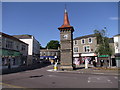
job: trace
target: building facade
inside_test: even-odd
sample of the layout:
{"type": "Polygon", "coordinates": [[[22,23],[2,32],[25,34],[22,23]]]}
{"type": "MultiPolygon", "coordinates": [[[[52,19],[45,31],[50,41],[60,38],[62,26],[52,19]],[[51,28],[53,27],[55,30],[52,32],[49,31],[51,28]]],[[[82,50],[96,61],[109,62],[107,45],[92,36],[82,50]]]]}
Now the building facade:
{"type": "Polygon", "coordinates": [[[114,38],[114,42],[115,52],[116,64],[117,67],[120,67],[120,34],[116,35],[112,38],[114,38]]]}
{"type": "Polygon", "coordinates": [[[45,60],[55,59],[55,57],[56,55],[59,60],[60,58],[60,50],[58,49],[41,49],[40,52],[40,59],[45,60]]]}
{"type": "Polygon", "coordinates": [[[73,41],[73,52],[74,54],[73,55],[74,59],[79,59],[80,61],[80,63],[84,63],[84,57],[90,57],[91,60],[97,60],[97,56],[95,52],[95,51],[97,47],[97,42],[96,38],[94,34],[90,34],[92,35],[87,35],[75,38],[73,41]]]}
{"type": "Polygon", "coordinates": [[[100,55],[100,56],[95,53],[96,50],[99,44],[98,45],[97,40],[95,34],[90,34],[92,35],[87,35],[75,38],[73,42],[73,51],[74,55],[73,53],[74,60],[79,60],[81,65],[83,63],[85,63],[85,57],[88,57],[89,59],[89,64],[93,64],[93,60],[95,60],[98,66],[99,64],[100,66],[101,61],[100,63],[100,60],[104,60],[106,64],[107,60],[109,60],[109,66],[115,66],[116,64],[114,54],[114,43],[113,38],[109,38],[109,45],[112,50],[113,54],[111,56],[105,55],[100,55]]]}
{"type": "Polygon", "coordinates": [[[40,58],[39,55],[40,57],[40,43],[33,37],[35,36],[29,35],[12,35],[15,37],[24,42],[28,44],[28,63],[27,64],[29,65],[39,62],[40,58]]]}
{"type": "Polygon", "coordinates": [[[17,67],[21,65],[25,65],[27,62],[28,48],[28,44],[25,43],[14,37],[4,33],[0,32],[0,54],[2,62],[2,66],[3,70],[5,68],[12,68],[17,67]]]}

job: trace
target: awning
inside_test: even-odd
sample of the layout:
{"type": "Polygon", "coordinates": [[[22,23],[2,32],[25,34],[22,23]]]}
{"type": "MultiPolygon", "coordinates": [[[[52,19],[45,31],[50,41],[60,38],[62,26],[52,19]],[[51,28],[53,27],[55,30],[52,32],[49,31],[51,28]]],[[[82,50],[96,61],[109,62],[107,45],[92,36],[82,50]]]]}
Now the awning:
{"type": "Polygon", "coordinates": [[[98,56],[94,53],[84,53],[86,54],[81,54],[81,56],[98,56]]]}
{"type": "Polygon", "coordinates": [[[116,57],[120,57],[120,53],[116,53],[115,56],[116,57]]]}
{"type": "Polygon", "coordinates": [[[40,58],[54,58],[54,56],[40,56],[40,58]]]}
{"type": "Polygon", "coordinates": [[[73,57],[79,57],[79,54],[73,54],[73,57]]]}
{"type": "Polygon", "coordinates": [[[0,49],[0,55],[3,56],[20,56],[22,54],[20,52],[9,50],[0,49]]]}

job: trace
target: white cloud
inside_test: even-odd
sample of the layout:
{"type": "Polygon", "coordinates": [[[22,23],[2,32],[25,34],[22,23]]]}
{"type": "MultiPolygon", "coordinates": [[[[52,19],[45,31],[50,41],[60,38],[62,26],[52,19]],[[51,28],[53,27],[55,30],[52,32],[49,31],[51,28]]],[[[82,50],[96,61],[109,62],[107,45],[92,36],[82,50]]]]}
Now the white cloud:
{"type": "Polygon", "coordinates": [[[120,18],[116,17],[111,17],[108,19],[113,20],[120,20],[120,18]]]}

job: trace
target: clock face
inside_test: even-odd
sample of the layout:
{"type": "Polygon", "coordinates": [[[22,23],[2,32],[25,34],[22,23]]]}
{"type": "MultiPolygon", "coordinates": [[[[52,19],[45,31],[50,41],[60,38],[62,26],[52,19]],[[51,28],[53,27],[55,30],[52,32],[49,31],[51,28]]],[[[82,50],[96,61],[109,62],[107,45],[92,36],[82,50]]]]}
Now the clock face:
{"type": "Polygon", "coordinates": [[[62,36],[64,37],[62,38],[67,39],[68,38],[68,34],[62,36]]]}

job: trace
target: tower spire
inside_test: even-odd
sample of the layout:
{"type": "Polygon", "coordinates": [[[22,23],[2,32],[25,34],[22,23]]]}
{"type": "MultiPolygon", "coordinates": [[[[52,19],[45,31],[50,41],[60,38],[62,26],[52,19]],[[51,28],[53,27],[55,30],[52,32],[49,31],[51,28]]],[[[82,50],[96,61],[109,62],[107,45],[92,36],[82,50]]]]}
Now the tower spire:
{"type": "Polygon", "coordinates": [[[66,8],[66,4],[65,4],[64,17],[63,25],[59,28],[71,27],[73,26],[70,26],[69,18],[68,17],[68,13],[66,8]]]}
{"type": "Polygon", "coordinates": [[[67,13],[66,3],[65,6],[65,13],[67,13]]]}

